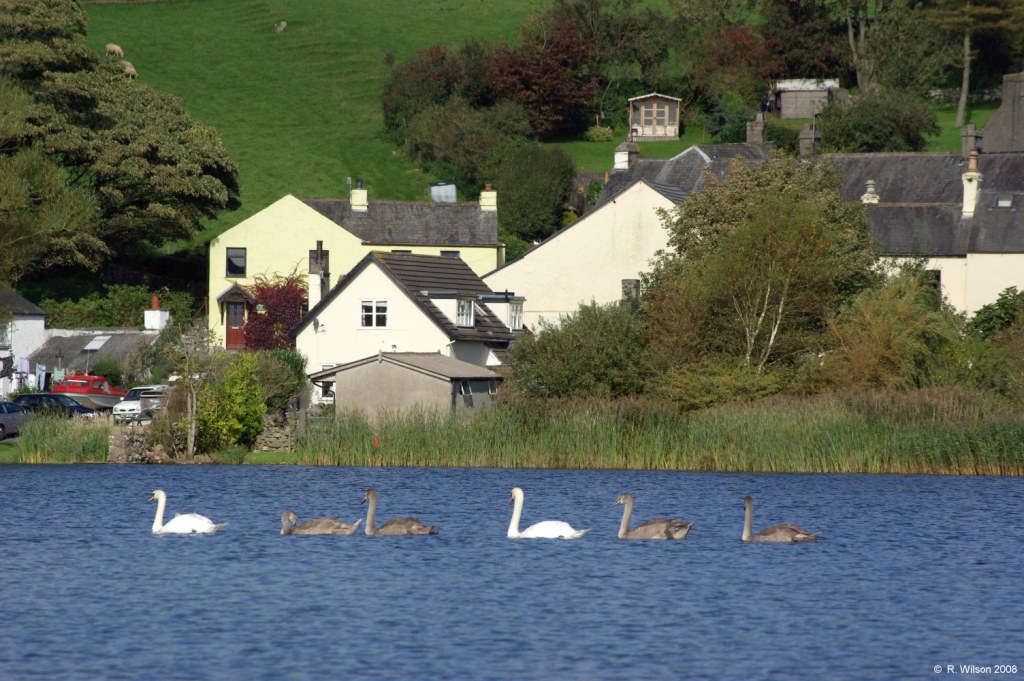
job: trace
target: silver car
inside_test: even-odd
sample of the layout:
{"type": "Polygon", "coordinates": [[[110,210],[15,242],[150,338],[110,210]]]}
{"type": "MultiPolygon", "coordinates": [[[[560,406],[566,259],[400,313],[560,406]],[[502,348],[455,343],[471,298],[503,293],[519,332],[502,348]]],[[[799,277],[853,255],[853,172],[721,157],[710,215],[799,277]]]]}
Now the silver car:
{"type": "Polygon", "coordinates": [[[124,423],[135,422],[139,423],[151,421],[155,411],[160,409],[169,389],[167,385],[160,384],[133,387],[122,400],[113,407],[112,412],[114,423],[124,423]]]}
{"type": "Polygon", "coordinates": [[[13,402],[3,401],[0,404],[0,441],[9,436],[20,434],[23,424],[32,416],[31,412],[27,411],[20,405],[13,402]]]}

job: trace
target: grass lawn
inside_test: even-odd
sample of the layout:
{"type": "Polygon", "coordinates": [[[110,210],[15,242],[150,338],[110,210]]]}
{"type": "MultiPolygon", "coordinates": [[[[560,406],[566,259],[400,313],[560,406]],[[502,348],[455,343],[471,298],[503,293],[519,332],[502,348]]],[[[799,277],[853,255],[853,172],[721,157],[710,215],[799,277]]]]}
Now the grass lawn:
{"type": "MultiPolygon", "coordinates": [[[[926,150],[930,151],[961,152],[961,142],[960,131],[955,125],[957,104],[951,104],[939,105],[936,109],[940,133],[936,136],[929,138],[926,150]]],[[[974,123],[979,132],[999,107],[999,102],[972,105],[967,109],[966,123],[974,123]]]]}
{"type": "Polygon", "coordinates": [[[139,82],[181,97],[190,115],[216,128],[240,168],[243,208],[209,224],[202,240],[217,234],[289,193],[299,196],[343,196],[347,190],[346,177],[363,177],[372,198],[426,199],[428,181],[401,152],[377,138],[382,124],[379,95],[389,73],[383,57],[390,51],[398,63],[436,42],[459,47],[469,36],[488,41],[511,41],[525,18],[551,1],[486,2],[482,0],[432,0],[428,3],[393,0],[178,0],[137,4],[88,4],[88,43],[101,55],[107,42],[118,43],[139,72],[139,82]],[[275,23],[287,20],[287,30],[275,34],[275,23]]]}

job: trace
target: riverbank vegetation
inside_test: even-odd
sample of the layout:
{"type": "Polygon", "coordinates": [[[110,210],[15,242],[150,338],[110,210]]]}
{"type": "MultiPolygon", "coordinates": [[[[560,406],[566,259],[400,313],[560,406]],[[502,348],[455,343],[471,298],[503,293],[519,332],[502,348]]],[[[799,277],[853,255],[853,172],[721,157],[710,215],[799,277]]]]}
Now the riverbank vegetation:
{"type": "Polygon", "coordinates": [[[394,414],[372,421],[358,414],[312,420],[296,446],[298,463],[309,465],[499,467],[824,473],[914,473],[1024,475],[1024,415],[989,395],[964,389],[938,388],[905,393],[861,391],[806,397],[781,396],[753,403],[735,403],[686,414],[668,403],[640,399],[618,400],[523,400],[468,418],[433,412],[394,414]]]}
{"type": "Polygon", "coordinates": [[[107,457],[111,427],[106,419],[89,420],[79,419],[71,419],[61,416],[36,415],[25,424],[15,444],[17,454],[16,461],[20,463],[41,463],[58,464],[81,463],[101,463],[106,461],[107,457]]]}

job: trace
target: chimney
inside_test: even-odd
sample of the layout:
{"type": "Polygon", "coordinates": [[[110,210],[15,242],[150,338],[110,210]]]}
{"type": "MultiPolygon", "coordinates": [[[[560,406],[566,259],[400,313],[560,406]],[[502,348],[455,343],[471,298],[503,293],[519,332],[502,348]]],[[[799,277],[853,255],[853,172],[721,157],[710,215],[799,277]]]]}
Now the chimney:
{"type": "Polygon", "coordinates": [[[962,156],[967,159],[971,151],[975,149],[981,149],[982,145],[982,135],[976,131],[976,127],[974,123],[969,123],[962,128],[961,137],[962,156]]]}
{"type": "Polygon", "coordinates": [[[876,191],[876,184],[875,180],[870,179],[866,181],[866,191],[860,198],[861,202],[865,204],[875,204],[879,203],[880,197],[876,191]]]}
{"type": "Polygon", "coordinates": [[[150,309],[144,311],[144,329],[147,331],[162,331],[168,324],[170,320],[170,311],[159,309],[159,296],[153,295],[150,309]]]}
{"type": "Polygon", "coordinates": [[[975,149],[969,152],[967,171],[963,173],[962,177],[963,181],[963,196],[962,217],[972,217],[975,211],[980,185],[982,180],[982,176],[978,169],[978,151],[975,149]]]}
{"type": "Polygon", "coordinates": [[[765,124],[764,113],[759,112],[753,121],[748,121],[746,125],[746,142],[749,144],[764,145],[765,141],[765,124]]]}
{"type": "Polygon", "coordinates": [[[799,158],[809,160],[818,155],[820,144],[820,136],[815,127],[810,124],[804,124],[801,129],[799,135],[799,158]]]}
{"type": "Polygon", "coordinates": [[[311,309],[323,299],[329,289],[329,273],[324,265],[324,257],[323,244],[322,240],[317,240],[315,254],[313,259],[310,263],[307,283],[308,307],[311,309]]]}
{"type": "Polygon", "coordinates": [[[614,153],[614,162],[613,169],[618,170],[627,170],[634,165],[640,154],[638,145],[630,140],[617,146],[614,153]]]}
{"type": "Polygon", "coordinates": [[[351,190],[350,199],[351,210],[355,212],[368,212],[368,198],[367,191],[363,187],[363,182],[362,178],[356,178],[356,188],[351,190]]]}
{"type": "Polygon", "coordinates": [[[481,191],[479,200],[481,212],[497,212],[497,192],[493,189],[491,184],[486,184],[484,190],[481,191]]]}

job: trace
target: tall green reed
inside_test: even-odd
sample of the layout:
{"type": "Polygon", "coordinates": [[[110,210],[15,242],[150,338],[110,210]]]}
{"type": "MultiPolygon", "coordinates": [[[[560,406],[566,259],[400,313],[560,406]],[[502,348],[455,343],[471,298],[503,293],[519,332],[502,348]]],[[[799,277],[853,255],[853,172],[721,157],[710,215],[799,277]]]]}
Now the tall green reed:
{"type": "Polygon", "coordinates": [[[111,427],[105,419],[90,420],[70,419],[60,416],[36,415],[24,425],[17,443],[19,459],[22,463],[52,463],[56,464],[104,462],[107,457],[111,427]]]}

